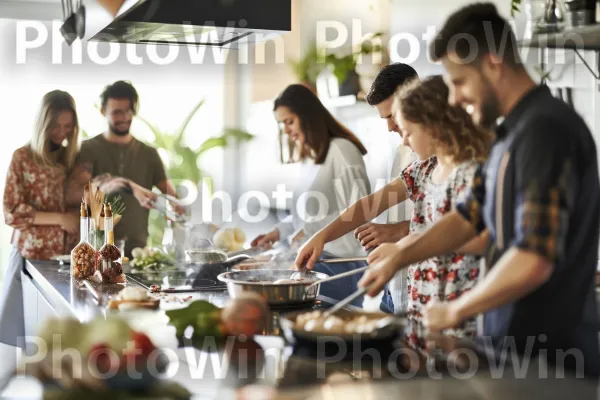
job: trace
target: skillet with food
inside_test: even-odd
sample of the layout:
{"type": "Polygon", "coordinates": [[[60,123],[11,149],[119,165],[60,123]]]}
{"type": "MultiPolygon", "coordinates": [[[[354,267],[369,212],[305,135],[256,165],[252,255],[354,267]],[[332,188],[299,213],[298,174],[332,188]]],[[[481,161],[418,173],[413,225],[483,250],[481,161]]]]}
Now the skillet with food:
{"type": "Polygon", "coordinates": [[[236,271],[222,273],[218,276],[218,280],[226,283],[229,294],[232,298],[236,298],[245,292],[252,292],[257,293],[267,300],[271,306],[285,306],[303,304],[312,302],[317,298],[320,288],[320,284],[316,282],[328,277],[328,275],[313,271],[308,271],[302,274],[302,279],[292,279],[297,271],[286,269],[266,269],[262,270],[236,271]]]}
{"type": "Polygon", "coordinates": [[[317,343],[327,337],[349,343],[356,341],[367,342],[393,341],[403,333],[406,322],[406,315],[393,315],[377,312],[358,311],[342,309],[333,315],[324,318],[322,310],[306,310],[283,314],[279,321],[285,337],[290,343],[317,343]]]}

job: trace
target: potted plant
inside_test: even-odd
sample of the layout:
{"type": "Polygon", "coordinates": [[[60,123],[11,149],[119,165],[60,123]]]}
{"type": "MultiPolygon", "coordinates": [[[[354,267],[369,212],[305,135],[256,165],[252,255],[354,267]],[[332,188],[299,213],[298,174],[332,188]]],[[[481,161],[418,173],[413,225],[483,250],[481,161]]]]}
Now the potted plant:
{"type": "MultiPolygon", "coordinates": [[[[196,183],[208,175],[197,166],[203,154],[214,148],[223,148],[235,142],[249,141],[253,138],[252,134],[236,128],[225,128],[221,135],[208,138],[198,148],[192,148],[185,143],[185,133],[190,122],[204,103],[203,99],[192,109],[176,131],[172,132],[163,131],[142,117],[137,117],[148,126],[154,135],[153,147],[166,150],[169,156],[165,163],[166,172],[171,180],[190,180],[196,183]]],[[[149,222],[150,246],[158,246],[162,243],[166,224],[164,216],[156,212],[151,212],[149,222]]]]}
{"type": "Polygon", "coordinates": [[[319,61],[319,52],[316,45],[312,45],[307,51],[304,56],[297,60],[290,60],[289,63],[299,83],[301,83],[308,87],[312,90],[316,92],[316,84],[317,78],[324,68],[324,64],[319,61]]]}

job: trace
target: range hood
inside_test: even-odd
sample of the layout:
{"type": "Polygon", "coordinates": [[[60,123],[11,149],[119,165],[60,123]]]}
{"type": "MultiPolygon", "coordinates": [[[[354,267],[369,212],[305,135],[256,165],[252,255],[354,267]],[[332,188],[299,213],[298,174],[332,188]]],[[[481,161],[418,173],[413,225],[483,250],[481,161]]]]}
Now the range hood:
{"type": "Polygon", "coordinates": [[[96,13],[87,12],[86,24],[87,40],[107,42],[146,44],[156,44],[214,46],[229,48],[236,48],[241,44],[252,43],[266,39],[268,35],[285,33],[291,31],[291,0],[129,0],[116,17],[106,25],[106,15],[103,26],[98,26],[101,22],[96,13]]]}

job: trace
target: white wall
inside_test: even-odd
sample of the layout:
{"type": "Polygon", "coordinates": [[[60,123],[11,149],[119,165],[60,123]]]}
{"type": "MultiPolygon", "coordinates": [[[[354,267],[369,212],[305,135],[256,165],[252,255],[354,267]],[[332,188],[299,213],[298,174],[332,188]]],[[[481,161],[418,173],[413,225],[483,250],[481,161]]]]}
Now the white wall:
{"type": "Polygon", "coordinates": [[[0,18],[13,19],[36,20],[49,20],[61,18],[62,11],[61,10],[60,0],[42,0],[38,1],[32,0],[0,0],[0,18]]]}
{"type": "MultiPolygon", "coordinates": [[[[418,52],[415,47],[410,47],[407,40],[401,40],[389,49],[392,61],[409,63],[423,76],[442,73],[441,67],[430,62],[427,56],[427,43],[424,38],[428,32],[428,27],[435,27],[436,31],[440,29],[446,19],[450,14],[466,4],[473,3],[473,0],[392,0],[390,29],[390,36],[408,34],[419,39],[418,52]]],[[[492,1],[503,15],[508,16],[510,11],[510,0],[496,0],[492,1]]]]}

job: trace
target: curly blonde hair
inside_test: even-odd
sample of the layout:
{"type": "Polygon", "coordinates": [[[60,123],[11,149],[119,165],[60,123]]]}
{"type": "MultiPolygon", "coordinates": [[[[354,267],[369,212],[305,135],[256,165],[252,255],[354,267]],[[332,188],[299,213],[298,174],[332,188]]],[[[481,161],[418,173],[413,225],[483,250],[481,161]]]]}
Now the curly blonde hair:
{"type": "Polygon", "coordinates": [[[449,95],[449,89],[441,76],[437,75],[419,81],[415,79],[399,88],[394,95],[393,114],[401,113],[404,118],[414,123],[424,125],[433,140],[435,148],[440,148],[458,163],[472,160],[480,162],[487,159],[493,139],[492,133],[476,125],[469,114],[462,108],[450,105],[448,101],[449,95]]]}

